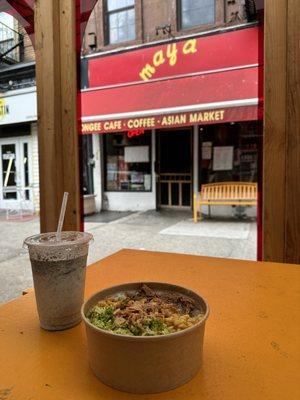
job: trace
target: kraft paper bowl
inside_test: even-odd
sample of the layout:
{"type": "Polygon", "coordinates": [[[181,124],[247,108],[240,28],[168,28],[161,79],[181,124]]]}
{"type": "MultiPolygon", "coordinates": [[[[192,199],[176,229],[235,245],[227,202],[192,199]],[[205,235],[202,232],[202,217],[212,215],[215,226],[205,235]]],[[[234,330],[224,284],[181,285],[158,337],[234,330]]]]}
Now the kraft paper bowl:
{"type": "Polygon", "coordinates": [[[196,307],[201,309],[205,314],[202,320],[193,326],[182,331],[162,336],[150,336],[152,337],[119,335],[94,327],[86,317],[87,312],[101,299],[124,292],[136,291],[140,288],[141,282],[124,284],[105,289],[95,294],[84,303],[81,310],[86,329],[88,348],[88,354],[90,366],[95,375],[105,384],[115,389],[127,392],[145,394],[164,392],[182,385],[194,377],[202,366],[203,343],[205,323],[209,314],[209,307],[205,300],[193,291],[177,286],[165,283],[149,282],[143,282],[155,291],[167,291],[188,297],[195,301],[196,307]]]}

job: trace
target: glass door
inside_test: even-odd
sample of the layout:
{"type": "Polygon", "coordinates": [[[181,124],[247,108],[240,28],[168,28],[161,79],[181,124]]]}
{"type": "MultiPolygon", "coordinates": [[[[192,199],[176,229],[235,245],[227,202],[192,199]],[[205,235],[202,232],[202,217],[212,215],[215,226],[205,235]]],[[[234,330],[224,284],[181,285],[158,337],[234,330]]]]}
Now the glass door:
{"type": "Polygon", "coordinates": [[[11,143],[4,143],[0,145],[1,151],[1,208],[6,208],[5,206],[8,202],[10,203],[14,202],[18,200],[18,194],[17,187],[18,185],[17,168],[18,157],[17,152],[17,142],[11,143]]]}
{"type": "Polygon", "coordinates": [[[30,204],[31,196],[30,182],[29,153],[29,143],[25,140],[18,139],[14,140],[0,140],[0,155],[1,159],[0,164],[0,209],[21,209],[25,204],[27,209],[30,204]]]}
{"type": "Polygon", "coordinates": [[[28,141],[21,141],[20,144],[20,176],[21,180],[20,195],[22,201],[29,202],[32,198],[31,182],[29,165],[30,159],[29,150],[30,152],[28,141]]]}
{"type": "Polygon", "coordinates": [[[173,131],[164,130],[158,131],[158,169],[158,203],[159,207],[178,208],[191,208],[192,202],[192,140],[191,129],[181,129],[173,131]]]}

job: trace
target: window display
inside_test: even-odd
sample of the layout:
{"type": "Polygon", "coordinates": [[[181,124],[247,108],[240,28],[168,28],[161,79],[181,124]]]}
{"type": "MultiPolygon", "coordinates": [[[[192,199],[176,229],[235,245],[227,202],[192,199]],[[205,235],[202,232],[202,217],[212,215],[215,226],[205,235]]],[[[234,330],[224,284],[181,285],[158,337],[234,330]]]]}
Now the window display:
{"type": "Polygon", "coordinates": [[[105,142],[105,161],[106,173],[105,171],[106,182],[105,187],[106,191],[151,191],[151,132],[146,132],[138,136],[133,136],[127,133],[115,134],[109,134],[105,135],[104,144],[105,142]]]}
{"type": "Polygon", "coordinates": [[[198,153],[202,156],[201,160],[200,177],[199,181],[203,184],[218,182],[232,182],[236,181],[251,182],[257,182],[258,178],[258,169],[261,147],[260,122],[253,122],[235,123],[209,126],[200,128],[200,141],[201,151],[198,153]]]}

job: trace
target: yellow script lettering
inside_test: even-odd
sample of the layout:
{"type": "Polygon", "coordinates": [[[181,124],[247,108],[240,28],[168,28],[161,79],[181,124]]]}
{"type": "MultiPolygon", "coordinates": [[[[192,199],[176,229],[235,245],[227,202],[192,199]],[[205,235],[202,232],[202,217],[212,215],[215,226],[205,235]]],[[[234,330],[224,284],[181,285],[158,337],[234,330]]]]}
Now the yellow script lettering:
{"type": "Polygon", "coordinates": [[[196,47],[197,43],[196,39],[191,39],[186,42],[183,47],[183,54],[197,53],[197,49],[196,47]]]}
{"type": "Polygon", "coordinates": [[[177,54],[178,50],[177,49],[176,43],[175,43],[167,45],[167,49],[166,54],[169,60],[169,62],[170,66],[174,66],[176,64],[177,60],[177,54]]]}
{"type": "Polygon", "coordinates": [[[149,64],[146,64],[142,71],[140,72],[140,76],[144,81],[148,81],[152,76],[155,72],[156,71],[154,67],[149,64]]]}
{"type": "Polygon", "coordinates": [[[157,52],[156,52],[153,57],[153,63],[155,67],[157,67],[164,63],[165,61],[164,54],[163,56],[163,51],[161,50],[157,52]]]}

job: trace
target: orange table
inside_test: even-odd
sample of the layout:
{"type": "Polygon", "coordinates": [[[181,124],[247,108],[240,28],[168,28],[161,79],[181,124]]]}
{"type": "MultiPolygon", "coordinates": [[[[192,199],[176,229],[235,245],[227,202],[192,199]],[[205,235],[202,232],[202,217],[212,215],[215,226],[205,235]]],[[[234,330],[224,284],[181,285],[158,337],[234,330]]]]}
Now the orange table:
{"type": "Polygon", "coordinates": [[[89,399],[106,400],[144,399],[185,400],[212,399],[221,400],[261,400],[274,399],[300,400],[299,372],[300,368],[299,351],[300,325],[299,310],[300,300],[299,265],[252,262],[162,253],[124,250],[89,267],[87,273],[86,295],[108,286],[131,281],[166,281],[188,287],[202,294],[210,304],[211,314],[207,323],[204,350],[204,365],[197,377],[179,389],[159,395],[135,395],[119,392],[107,387],[95,378],[88,366],[85,333],[83,324],[69,330],[60,332],[46,332],[39,328],[33,291],[0,307],[0,400],[85,400],[89,399]]]}

